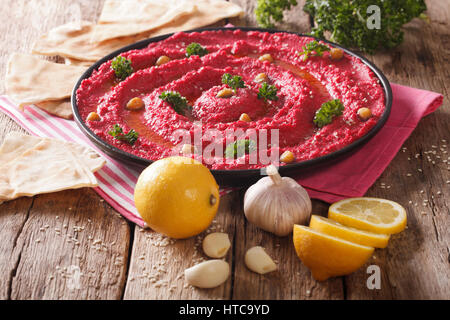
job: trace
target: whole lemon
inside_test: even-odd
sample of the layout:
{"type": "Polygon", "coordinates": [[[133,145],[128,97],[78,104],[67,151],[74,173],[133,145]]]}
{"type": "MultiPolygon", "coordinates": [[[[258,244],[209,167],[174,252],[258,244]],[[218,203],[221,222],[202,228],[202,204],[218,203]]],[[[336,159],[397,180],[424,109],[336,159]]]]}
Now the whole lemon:
{"type": "Polygon", "coordinates": [[[192,237],[204,231],[211,223],[217,212],[219,204],[219,187],[209,169],[198,161],[191,158],[175,156],[162,159],[154,162],[143,171],[139,177],[134,192],[135,205],[142,218],[150,228],[169,237],[178,239],[192,237]]]}

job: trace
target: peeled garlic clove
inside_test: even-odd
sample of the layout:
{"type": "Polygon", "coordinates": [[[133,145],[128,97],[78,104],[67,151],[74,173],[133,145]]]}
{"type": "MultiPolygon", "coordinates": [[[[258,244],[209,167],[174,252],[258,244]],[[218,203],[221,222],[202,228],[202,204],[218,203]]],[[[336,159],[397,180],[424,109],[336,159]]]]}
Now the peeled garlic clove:
{"type": "Polygon", "coordinates": [[[228,278],[230,273],[230,268],[228,263],[222,260],[209,260],[196,265],[185,270],[185,277],[187,282],[192,285],[196,287],[203,288],[213,288],[218,286],[225,282],[228,278]]]}
{"type": "Polygon", "coordinates": [[[252,271],[261,274],[263,274],[274,271],[278,268],[269,255],[265,252],[264,247],[256,246],[251,248],[246,252],[245,259],[245,263],[248,268],[252,271]]]}
{"type": "Polygon", "coordinates": [[[228,235],[229,234],[216,232],[217,233],[212,233],[206,236],[203,241],[202,245],[204,253],[209,257],[214,258],[221,258],[225,256],[229,249],[231,245],[228,235]]]}

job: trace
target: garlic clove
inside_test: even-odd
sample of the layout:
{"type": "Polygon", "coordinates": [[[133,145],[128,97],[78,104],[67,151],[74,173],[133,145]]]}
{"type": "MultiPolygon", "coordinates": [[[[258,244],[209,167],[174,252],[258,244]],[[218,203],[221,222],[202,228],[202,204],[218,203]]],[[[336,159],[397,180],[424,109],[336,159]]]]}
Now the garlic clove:
{"type": "Polygon", "coordinates": [[[203,262],[196,265],[185,270],[185,278],[188,283],[196,287],[203,288],[213,288],[218,286],[225,282],[228,278],[230,274],[230,268],[228,263],[222,260],[215,259],[203,262]]]}
{"type": "Polygon", "coordinates": [[[277,266],[272,259],[266,252],[263,247],[256,246],[251,248],[246,252],[245,259],[245,263],[248,268],[252,271],[261,274],[265,274],[277,270],[277,266]]]}
{"type": "Polygon", "coordinates": [[[211,233],[207,235],[204,239],[202,243],[202,247],[204,252],[208,257],[215,258],[221,258],[225,256],[229,249],[231,245],[228,234],[224,233],[216,232],[215,233],[211,233]]]}

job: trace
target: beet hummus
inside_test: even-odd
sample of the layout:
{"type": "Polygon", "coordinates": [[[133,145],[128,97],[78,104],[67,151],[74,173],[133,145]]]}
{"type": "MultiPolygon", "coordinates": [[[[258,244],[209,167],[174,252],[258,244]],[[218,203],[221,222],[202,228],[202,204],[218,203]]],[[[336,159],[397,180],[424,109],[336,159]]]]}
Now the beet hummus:
{"type": "Polygon", "coordinates": [[[253,169],[268,166],[267,159],[280,165],[312,159],[337,151],[365,135],[379,120],[385,109],[384,91],[374,73],[359,59],[311,38],[285,33],[269,33],[253,31],[228,30],[186,33],[180,32],[162,41],[153,43],[143,49],[120,53],[121,58],[131,66],[131,73],[120,78],[112,60],[105,62],[88,78],[82,82],[76,93],[79,112],[89,128],[104,141],[134,155],[151,160],[155,160],[174,155],[186,155],[201,161],[211,169],[253,169]],[[192,43],[201,49],[198,54],[188,54],[192,43]],[[315,121],[319,113],[326,123],[315,121]]]}

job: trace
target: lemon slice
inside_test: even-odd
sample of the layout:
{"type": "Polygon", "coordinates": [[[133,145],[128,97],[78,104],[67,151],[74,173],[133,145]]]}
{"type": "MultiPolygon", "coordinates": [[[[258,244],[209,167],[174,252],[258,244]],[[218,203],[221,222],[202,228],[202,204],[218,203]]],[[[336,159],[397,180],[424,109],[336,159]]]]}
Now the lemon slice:
{"type": "Polygon", "coordinates": [[[405,229],[407,220],[406,211],[401,205],[393,201],[383,199],[366,197],[359,198],[351,198],[339,201],[331,205],[329,209],[328,217],[344,225],[372,232],[384,234],[392,234],[400,232],[405,229]]]}
{"type": "Polygon", "coordinates": [[[357,229],[350,227],[345,226],[335,221],[317,215],[313,215],[312,214],[309,227],[314,230],[322,232],[326,234],[344,239],[355,243],[372,247],[380,248],[384,248],[387,246],[390,236],[386,234],[379,234],[357,229]]]}
{"type": "Polygon", "coordinates": [[[363,266],[373,253],[374,248],[357,244],[343,239],[337,238],[301,225],[294,225],[293,234],[293,241],[296,252],[301,261],[309,268],[314,278],[319,281],[323,281],[331,277],[346,275],[351,273],[363,266]]]}

